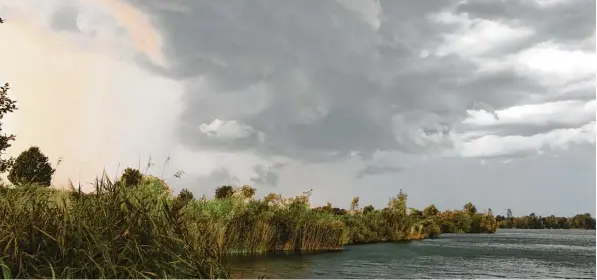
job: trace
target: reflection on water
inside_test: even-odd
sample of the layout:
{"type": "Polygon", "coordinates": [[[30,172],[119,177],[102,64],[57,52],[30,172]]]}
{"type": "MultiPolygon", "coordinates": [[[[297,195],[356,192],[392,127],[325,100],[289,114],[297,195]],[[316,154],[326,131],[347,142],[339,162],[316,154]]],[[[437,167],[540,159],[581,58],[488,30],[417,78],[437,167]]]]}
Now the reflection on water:
{"type": "Polygon", "coordinates": [[[263,275],[269,278],[495,278],[572,278],[596,279],[595,265],[596,247],[595,231],[575,230],[501,230],[495,234],[446,234],[437,239],[403,244],[380,244],[349,246],[342,252],[296,254],[272,254],[257,256],[242,256],[232,257],[229,261],[234,278],[256,278],[263,275]]]}

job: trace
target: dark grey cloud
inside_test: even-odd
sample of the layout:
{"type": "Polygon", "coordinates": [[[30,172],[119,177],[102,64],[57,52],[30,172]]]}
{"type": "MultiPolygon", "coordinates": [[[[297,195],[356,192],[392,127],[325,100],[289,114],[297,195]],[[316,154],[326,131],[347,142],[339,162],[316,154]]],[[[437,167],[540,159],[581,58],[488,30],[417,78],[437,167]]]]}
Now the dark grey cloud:
{"type": "MultiPolygon", "coordinates": [[[[195,1],[127,0],[151,17],[162,36],[167,68],[152,64],[151,60],[140,55],[137,62],[153,72],[176,80],[186,86],[182,98],[183,112],[175,122],[183,147],[174,146],[187,156],[181,168],[192,174],[195,168],[225,167],[204,175],[187,175],[171,182],[173,186],[189,188],[197,194],[213,194],[216,186],[254,184],[260,190],[276,186],[276,192],[291,196],[314,187],[314,201],[346,205],[355,196],[361,196],[363,203],[381,207],[402,188],[409,194],[409,204],[420,209],[432,202],[443,208],[459,208],[468,201],[476,202],[479,209],[512,207],[517,213],[535,212],[569,214],[594,209],[595,173],[595,148],[585,136],[572,133],[525,138],[555,129],[577,127],[581,122],[523,120],[519,123],[469,127],[460,124],[468,109],[497,110],[515,105],[566,100],[594,100],[595,77],[588,77],[586,68],[579,77],[554,77],[554,84],[567,79],[571,84],[548,87],[550,74],[516,64],[517,53],[544,42],[568,50],[595,51],[593,1],[562,1],[553,7],[541,8],[532,1],[460,1],[437,0],[423,1],[401,0],[374,1],[354,0],[350,7],[335,0],[305,1],[299,0],[195,1]],[[533,31],[529,36],[511,39],[496,32],[489,34],[489,41],[508,41],[487,45],[475,28],[492,26],[486,19],[518,29],[523,27],[533,31]],[[478,132],[492,140],[451,150],[453,133],[478,132]],[[208,165],[196,165],[202,158],[187,149],[228,151],[226,158],[211,154],[208,165]],[[456,40],[456,50],[442,56],[438,49],[450,47],[450,39],[462,39],[461,35],[477,41],[467,47],[467,42],[456,40]],[[441,10],[453,15],[443,22],[431,19],[441,10]],[[269,164],[278,160],[288,160],[289,166],[269,164]],[[548,150],[553,143],[556,150],[538,154],[537,149],[548,150]],[[558,147],[577,142],[568,150],[558,147]]],[[[77,35],[111,34],[124,40],[129,34],[109,13],[84,9],[85,3],[78,1],[89,26],[77,35]]],[[[74,11],[66,9],[49,18],[55,30],[76,26],[74,11]]],[[[541,66],[554,67],[549,56],[541,66]]],[[[54,0],[55,6],[65,7],[64,2],[54,0]]],[[[134,106],[145,106],[142,99],[134,106]]]]}
{"type": "MultiPolygon", "coordinates": [[[[152,15],[165,40],[164,51],[171,65],[168,69],[148,64],[154,71],[186,82],[185,107],[179,123],[180,136],[187,146],[199,149],[215,149],[231,151],[255,150],[264,155],[282,155],[310,162],[343,159],[358,151],[364,156],[380,150],[426,153],[452,147],[450,134],[469,109],[480,103],[496,110],[518,104],[532,93],[539,94],[548,90],[533,77],[509,70],[495,71],[478,71],[479,65],[460,55],[421,55],[423,49],[433,49],[443,43],[443,35],[458,31],[458,24],[441,24],[429,20],[430,15],[442,11],[468,13],[472,18],[505,19],[520,26],[529,25],[544,36],[522,42],[521,48],[533,42],[553,40],[551,36],[565,40],[579,40],[591,35],[592,22],[581,1],[564,5],[570,16],[555,16],[555,9],[540,9],[534,5],[516,4],[531,15],[527,18],[506,4],[492,9],[493,2],[472,2],[459,5],[454,1],[381,1],[378,27],[370,24],[365,15],[344,6],[338,1],[170,1],[174,9],[157,6],[155,1],[133,1],[137,6],[152,15]],[[210,123],[215,119],[234,120],[251,128],[255,133],[247,137],[222,139],[207,136],[197,128],[202,124],[210,123]],[[551,26],[565,23],[567,18],[580,29],[573,35],[560,32],[562,28],[552,30],[551,26]],[[545,17],[544,12],[552,13],[553,17],[545,17]]],[[[501,50],[513,53],[517,48],[510,47],[501,50]]]]}

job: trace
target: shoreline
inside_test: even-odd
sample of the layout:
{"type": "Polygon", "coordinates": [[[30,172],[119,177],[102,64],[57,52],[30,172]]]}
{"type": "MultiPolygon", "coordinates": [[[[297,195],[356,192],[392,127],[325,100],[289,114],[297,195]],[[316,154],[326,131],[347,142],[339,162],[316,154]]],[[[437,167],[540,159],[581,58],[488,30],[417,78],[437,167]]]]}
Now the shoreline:
{"type": "MultiPolygon", "coordinates": [[[[59,270],[58,278],[226,278],[230,276],[223,265],[229,257],[275,254],[301,254],[343,252],[348,247],[387,243],[404,244],[437,238],[445,234],[461,232],[465,234],[485,233],[490,234],[498,231],[499,222],[491,211],[478,212],[472,203],[468,203],[460,210],[438,210],[433,204],[422,210],[407,208],[407,195],[402,192],[392,198],[385,208],[376,209],[371,206],[358,207],[358,198],[353,199],[350,210],[335,208],[330,204],[320,207],[310,208],[309,197],[304,195],[286,198],[272,193],[261,199],[254,199],[255,189],[245,186],[236,189],[226,186],[218,188],[214,199],[209,200],[204,197],[196,199],[190,191],[184,190],[175,196],[163,180],[128,170],[126,179],[113,182],[106,178],[96,181],[96,193],[86,194],[78,192],[74,187],[64,190],[32,186],[23,186],[0,189],[0,213],[5,213],[5,219],[0,220],[0,236],[10,236],[10,241],[0,241],[0,246],[7,248],[0,260],[8,274],[28,278],[46,278],[59,270]],[[38,258],[53,266],[40,266],[38,258]]],[[[578,215],[565,220],[576,226],[589,217],[578,215]]]]}

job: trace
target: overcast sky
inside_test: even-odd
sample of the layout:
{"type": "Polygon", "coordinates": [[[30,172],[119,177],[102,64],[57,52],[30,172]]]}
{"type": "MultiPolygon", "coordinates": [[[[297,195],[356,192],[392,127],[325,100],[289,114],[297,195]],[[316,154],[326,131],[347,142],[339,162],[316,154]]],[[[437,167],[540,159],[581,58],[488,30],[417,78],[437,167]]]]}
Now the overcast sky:
{"type": "Polygon", "coordinates": [[[348,207],[353,196],[360,196],[362,205],[381,207],[402,188],[409,196],[410,206],[420,208],[434,202],[439,208],[460,208],[470,200],[481,210],[491,208],[500,214],[510,207],[515,215],[595,213],[595,121],[597,106],[595,98],[595,0],[430,1],[367,1],[363,0],[273,1],[47,0],[0,0],[0,14],[6,21],[0,29],[4,41],[0,53],[0,79],[12,82],[11,96],[18,100],[20,110],[7,120],[6,131],[18,134],[11,155],[37,144],[55,161],[62,156],[55,183],[62,184],[69,178],[86,182],[105,168],[110,175],[128,165],[144,169],[150,155],[154,164],[148,172],[168,179],[174,189],[188,188],[198,195],[211,194],[221,184],[251,184],[261,196],[271,192],[294,196],[313,188],[312,202],[319,205],[329,201],[340,207],[348,207]],[[171,177],[178,169],[187,173],[179,180],[171,177]]]}

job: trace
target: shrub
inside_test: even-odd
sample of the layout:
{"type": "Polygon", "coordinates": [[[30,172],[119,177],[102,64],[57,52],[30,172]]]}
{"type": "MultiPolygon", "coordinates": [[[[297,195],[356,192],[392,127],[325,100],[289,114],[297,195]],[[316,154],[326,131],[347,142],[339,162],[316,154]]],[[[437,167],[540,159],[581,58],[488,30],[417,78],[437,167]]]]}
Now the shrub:
{"type": "Polygon", "coordinates": [[[248,198],[253,198],[256,192],[256,189],[251,187],[247,185],[244,185],[241,189],[241,190],[243,197],[248,198]]]}
{"type": "Polygon", "coordinates": [[[179,199],[183,201],[189,201],[194,199],[194,196],[192,192],[185,188],[186,189],[182,189],[178,196],[178,200],[179,199]]]}
{"type": "Polygon", "coordinates": [[[219,199],[223,199],[231,197],[233,195],[234,191],[232,186],[220,186],[222,187],[218,187],[215,192],[215,198],[219,199]]]}
{"type": "Polygon", "coordinates": [[[34,146],[22,152],[16,159],[12,168],[9,173],[8,177],[9,181],[16,185],[30,184],[42,186],[50,186],[51,184],[52,176],[55,171],[49,162],[48,157],[43,154],[38,147],[34,146]]]}
{"type": "Polygon", "coordinates": [[[143,176],[139,170],[131,168],[126,168],[123,173],[121,177],[120,182],[123,186],[138,186],[141,182],[143,178],[143,176]]]}

